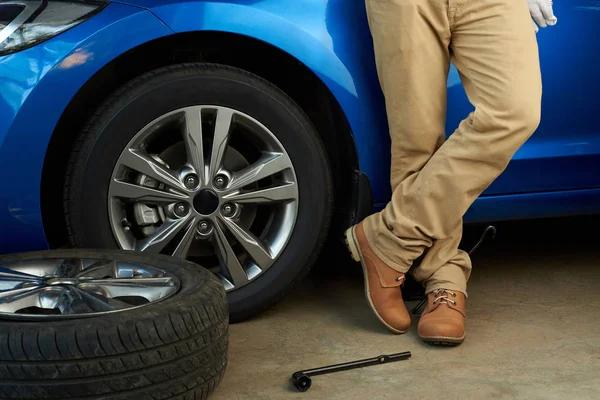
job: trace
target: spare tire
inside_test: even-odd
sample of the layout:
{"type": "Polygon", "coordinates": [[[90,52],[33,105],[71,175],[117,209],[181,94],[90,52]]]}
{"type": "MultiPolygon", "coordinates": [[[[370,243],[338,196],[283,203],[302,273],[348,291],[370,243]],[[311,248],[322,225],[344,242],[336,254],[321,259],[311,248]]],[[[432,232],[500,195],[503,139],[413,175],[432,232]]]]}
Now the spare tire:
{"type": "Polygon", "coordinates": [[[0,257],[0,399],[72,398],[115,399],[206,399],[220,382],[226,369],[228,345],[228,313],[226,293],[222,285],[214,275],[196,264],[167,256],[143,254],[127,251],[70,249],[14,254],[0,257]]]}

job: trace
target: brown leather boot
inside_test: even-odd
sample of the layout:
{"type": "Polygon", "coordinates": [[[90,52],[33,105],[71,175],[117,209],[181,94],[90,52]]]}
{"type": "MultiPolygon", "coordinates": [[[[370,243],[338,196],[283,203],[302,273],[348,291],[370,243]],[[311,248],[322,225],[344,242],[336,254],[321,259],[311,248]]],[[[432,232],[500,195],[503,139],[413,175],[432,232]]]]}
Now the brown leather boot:
{"type": "Polygon", "coordinates": [[[437,345],[454,345],[462,343],[465,337],[465,319],[466,315],[465,310],[466,298],[464,294],[460,292],[443,289],[438,289],[428,294],[428,298],[427,305],[422,315],[418,324],[418,334],[423,341],[437,345]]]}
{"type": "Polygon", "coordinates": [[[365,295],[370,306],[380,321],[391,331],[395,333],[405,333],[409,328],[411,321],[410,316],[403,301],[401,287],[404,283],[405,275],[393,269],[384,263],[373,251],[367,241],[362,223],[350,228],[346,232],[346,242],[354,260],[361,263],[364,275],[365,295]]]}

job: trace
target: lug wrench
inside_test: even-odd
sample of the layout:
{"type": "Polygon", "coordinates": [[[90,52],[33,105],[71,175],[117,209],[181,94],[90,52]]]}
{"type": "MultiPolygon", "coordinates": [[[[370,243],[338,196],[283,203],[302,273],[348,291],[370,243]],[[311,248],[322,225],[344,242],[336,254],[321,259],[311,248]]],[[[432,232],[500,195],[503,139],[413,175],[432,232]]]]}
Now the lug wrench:
{"type": "Polygon", "coordinates": [[[411,357],[411,352],[405,352],[388,355],[382,355],[377,357],[338,364],[306,370],[294,372],[291,377],[293,385],[300,391],[305,392],[311,387],[312,383],[311,376],[321,375],[341,371],[387,363],[404,360],[411,357]]]}

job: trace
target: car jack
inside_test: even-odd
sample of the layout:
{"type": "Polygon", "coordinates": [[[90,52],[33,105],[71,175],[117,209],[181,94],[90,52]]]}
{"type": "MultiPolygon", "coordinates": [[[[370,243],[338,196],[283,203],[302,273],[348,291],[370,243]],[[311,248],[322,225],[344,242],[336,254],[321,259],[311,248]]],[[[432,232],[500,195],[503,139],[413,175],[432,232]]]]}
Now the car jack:
{"type": "Polygon", "coordinates": [[[347,370],[392,362],[404,360],[411,357],[411,352],[404,352],[400,353],[387,355],[382,355],[377,357],[328,366],[294,372],[291,377],[293,385],[300,391],[305,392],[311,387],[312,383],[311,375],[312,376],[327,374],[347,370]]]}

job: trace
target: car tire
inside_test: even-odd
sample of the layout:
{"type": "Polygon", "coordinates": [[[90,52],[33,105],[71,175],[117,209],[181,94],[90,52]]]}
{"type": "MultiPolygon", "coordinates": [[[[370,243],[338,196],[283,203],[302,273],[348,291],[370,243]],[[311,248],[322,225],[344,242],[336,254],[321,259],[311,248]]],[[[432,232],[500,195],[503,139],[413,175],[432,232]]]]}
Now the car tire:
{"type": "Polygon", "coordinates": [[[328,159],[317,131],[297,104],[278,88],[261,78],[245,71],[221,65],[194,63],[169,66],[142,75],[115,92],[98,110],[77,139],[68,166],[64,195],[67,226],[71,243],[77,247],[126,248],[118,239],[110,224],[111,218],[107,205],[109,199],[108,188],[120,156],[138,132],[153,120],[183,107],[210,105],[228,107],[250,116],[268,128],[288,154],[294,168],[298,193],[297,216],[286,244],[271,266],[245,286],[228,291],[229,310],[231,323],[245,320],[268,309],[287,295],[292,288],[306,275],[317,258],[328,233],[333,199],[331,174],[328,159]]]}
{"type": "MultiPolygon", "coordinates": [[[[144,305],[108,313],[96,312],[66,316],[31,314],[18,316],[15,312],[1,312],[2,328],[0,332],[0,399],[74,398],[131,399],[206,399],[220,383],[226,369],[228,352],[228,319],[226,295],[219,281],[209,272],[190,262],[160,255],[139,254],[128,251],[107,251],[78,249],[23,253],[0,256],[0,267],[23,272],[23,266],[50,262],[54,265],[74,265],[82,260],[98,260],[115,261],[125,268],[136,266],[157,268],[178,280],[178,290],[169,296],[144,305]]],[[[4,268],[0,285],[12,283],[4,268]]],[[[5,303],[7,292],[3,292],[3,300],[0,311],[10,303],[5,303]]],[[[38,282],[48,282],[47,275],[38,282]]],[[[45,286],[52,290],[58,286],[45,286]]]]}

